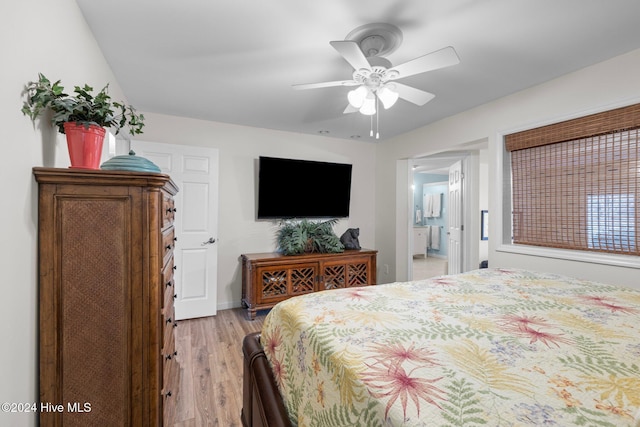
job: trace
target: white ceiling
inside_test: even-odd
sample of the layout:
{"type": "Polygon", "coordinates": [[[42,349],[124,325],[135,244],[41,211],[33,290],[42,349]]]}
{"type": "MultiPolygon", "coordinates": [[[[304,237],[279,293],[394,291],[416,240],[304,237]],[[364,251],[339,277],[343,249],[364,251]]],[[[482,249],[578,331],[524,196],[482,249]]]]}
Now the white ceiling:
{"type": "Polygon", "coordinates": [[[351,79],[352,68],[328,43],[333,40],[343,40],[349,32],[364,24],[382,22],[397,25],[403,33],[403,43],[387,57],[395,65],[447,46],[455,47],[461,61],[458,65],[406,78],[400,81],[435,94],[435,99],[420,107],[401,100],[389,110],[383,110],[379,117],[380,139],[386,139],[423,126],[442,118],[640,47],[640,0],[330,0],[318,1],[288,0],[76,0],[129,102],[139,110],[248,126],[312,134],[328,130],[327,136],[346,139],[358,135],[361,140],[369,140],[370,118],[357,113],[345,115],[347,86],[300,91],[290,88],[294,84],[351,79]]]}

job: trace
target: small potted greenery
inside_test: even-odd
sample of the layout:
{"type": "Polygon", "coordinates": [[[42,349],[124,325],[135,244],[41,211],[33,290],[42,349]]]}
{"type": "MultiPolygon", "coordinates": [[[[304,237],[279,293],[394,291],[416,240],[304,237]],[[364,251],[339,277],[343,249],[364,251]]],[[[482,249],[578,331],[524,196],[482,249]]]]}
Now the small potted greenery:
{"type": "Polygon", "coordinates": [[[276,238],[279,251],[286,255],[297,255],[307,253],[339,253],[344,252],[344,246],[338,237],[333,233],[333,226],[337,223],[337,219],[328,220],[323,222],[315,222],[304,219],[300,221],[291,220],[282,222],[276,238]]]}
{"type": "Polygon", "coordinates": [[[52,112],[52,124],[57,128],[59,132],[66,135],[72,168],[98,169],[100,160],[106,127],[114,129],[117,135],[123,127],[128,126],[129,132],[133,135],[141,134],[144,126],[144,115],[140,114],[130,105],[119,102],[113,102],[108,92],[108,84],[94,96],[93,88],[87,85],[74,87],[73,95],[66,94],[59,80],[53,83],[40,72],[38,81],[29,82],[26,86],[24,92],[25,100],[21,111],[33,121],[48,110],[52,112]]]}

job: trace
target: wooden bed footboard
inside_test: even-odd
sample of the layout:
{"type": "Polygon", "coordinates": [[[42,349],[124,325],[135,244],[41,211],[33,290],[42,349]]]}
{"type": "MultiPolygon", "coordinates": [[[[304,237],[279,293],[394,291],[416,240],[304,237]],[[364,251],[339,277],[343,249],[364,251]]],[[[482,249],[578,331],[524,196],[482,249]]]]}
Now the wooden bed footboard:
{"type": "Polygon", "coordinates": [[[243,406],[241,415],[243,427],[292,427],[283,401],[278,389],[269,364],[260,342],[260,332],[245,335],[242,345],[244,359],[243,384],[243,406]]]}

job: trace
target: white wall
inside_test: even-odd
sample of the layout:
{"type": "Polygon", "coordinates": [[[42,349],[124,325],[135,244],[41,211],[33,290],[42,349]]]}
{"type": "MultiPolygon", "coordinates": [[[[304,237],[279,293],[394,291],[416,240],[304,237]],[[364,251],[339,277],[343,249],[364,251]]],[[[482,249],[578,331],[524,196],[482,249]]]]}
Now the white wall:
{"type": "Polygon", "coordinates": [[[383,195],[392,194],[396,184],[389,181],[395,178],[399,160],[447,150],[454,150],[474,141],[485,139],[489,140],[489,246],[488,251],[490,267],[507,266],[543,270],[606,282],[615,282],[631,286],[640,287],[637,281],[638,269],[599,264],[578,260],[562,260],[539,256],[499,251],[498,245],[501,238],[503,201],[501,195],[503,184],[497,173],[503,168],[497,159],[502,146],[499,135],[508,131],[519,130],[640,101],[640,49],[612,59],[442,120],[380,144],[376,157],[377,181],[376,229],[379,254],[378,264],[396,264],[398,248],[406,246],[407,233],[398,232],[395,236],[387,230],[404,230],[398,224],[405,224],[406,200],[402,200],[402,192],[396,194],[396,207],[381,202],[383,195]]]}
{"type": "MultiPolygon", "coordinates": [[[[0,50],[2,58],[2,84],[0,88],[0,114],[2,118],[3,146],[0,167],[3,186],[3,203],[0,212],[0,222],[4,226],[0,256],[1,283],[3,308],[0,312],[0,338],[3,344],[0,358],[0,402],[37,402],[37,237],[37,188],[31,172],[32,166],[52,166],[65,167],[69,165],[64,139],[53,132],[35,130],[29,119],[21,114],[22,99],[21,92],[27,81],[37,79],[38,71],[53,79],[61,79],[66,88],[85,83],[100,87],[110,82],[110,93],[116,99],[121,99],[122,94],[113,75],[86,24],[74,0],[22,0],[18,1],[5,1],[0,4],[0,50]]],[[[15,414],[0,412],[0,426],[22,426],[35,425],[35,414],[15,414]]]]}
{"type": "MultiPolygon", "coordinates": [[[[351,218],[340,227],[361,227],[361,245],[380,250],[378,266],[389,265],[389,274],[380,274],[380,282],[395,279],[397,245],[407,246],[406,233],[406,200],[397,201],[396,192],[398,177],[407,180],[406,162],[398,160],[452,149],[468,142],[488,138],[491,143],[489,208],[495,221],[502,204],[491,192],[496,186],[496,132],[554,119],[640,97],[640,51],[636,51],[554,81],[446,119],[427,127],[377,145],[198,121],[150,114],[144,136],[146,140],[179,144],[207,145],[219,148],[221,157],[220,226],[220,302],[234,305],[240,296],[238,261],[239,253],[273,249],[272,224],[253,221],[253,159],[262,154],[334,161],[354,162],[354,198],[351,218]]],[[[0,3],[0,44],[3,62],[0,101],[4,146],[0,166],[4,192],[0,220],[5,227],[0,254],[4,306],[0,316],[0,338],[4,345],[0,357],[0,402],[37,402],[37,189],[31,173],[32,166],[67,167],[68,157],[61,137],[45,130],[34,129],[28,119],[21,114],[21,90],[26,82],[37,78],[38,71],[69,85],[87,83],[98,87],[109,82],[113,98],[121,99],[121,92],[74,0],[15,0],[0,3]]],[[[596,266],[574,261],[560,261],[496,251],[498,224],[491,222],[489,257],[491,265],[539,268],[607,281],[611,279],[631,283],[637,275],[637,269],[596,266]]],[[[23,426],[35,425],[35,414],[9,414],[0,412],[0,425],[23,426]]]]}
{"type": "MultiPolygon", "coordinates": [[[[283,157],[336,162],[353,164],[350,217],[339,222],[334,229],[338,237],[348,228],[360,228],[360,245],[366,248],[375,248],[374,208],[375,192],[375,174],[371,166],[375,161],[375,145],[367,142],[341,140],[311,135],[305,135],[154,114],[145,113],[146,121],[145,133],[140,139],[156,142],[214,147],[219,149],[220,172],[218,242],[218,309],[222,309],[240,306],[241,294],[241,272],[239,258],[242,253],[270,252],[275,250],[275,232],[277,228],[275,221],[255,221],[255,166],[259,156],[283,157]]],[[[304,189],[304,176],[290,178],[300,181],[304,189]]]]}
{"type": "MultiPolygon", "coordinates": [[[[86,83],[98,88],[110,82],[110,92],[114,99],[122,99],[122,93],[74,0],[23,0],[2,2],[0,12],[3,22],[0,28],[0,43],[3,61],[0,102],[5,144],[0,162],[4,191],[0,218],[5,227],[1,250],[2,293],[5,303],[0,320],[0,338],[4,344],[0,357],[0,402],[37,402],[37,189],[31,170],[33,166],[67,167],[69,163],[64,137],[47,128],[34,127],[21,113],[23,87],[30,80],[36,80],[39,71],[54,80],[60,79],[67,88],[86,83]]],[[[353,178],[351,216],[337,225],[336,233],[341,234],[348,226],[361,228],[360,240],[363,247],[375,248],[374,216],[375,176],[371,166],[375,160],[375,144],[340,140],[316,136],[295,134],[144,113],[147,118],[143,139],[151,141],[217,147],[220,151],[219,293],[218,300],[223,308],[239,305],[241,296],[239,258],[241,253],[270,251],[274,250],[274,223],[254,221],[254,161],[260,155],[265,155],[353,163],[353,178]]],[[[22,426],[35,425],[35,414],[9,414],[0,412],[0,425],[22,426]]]]}

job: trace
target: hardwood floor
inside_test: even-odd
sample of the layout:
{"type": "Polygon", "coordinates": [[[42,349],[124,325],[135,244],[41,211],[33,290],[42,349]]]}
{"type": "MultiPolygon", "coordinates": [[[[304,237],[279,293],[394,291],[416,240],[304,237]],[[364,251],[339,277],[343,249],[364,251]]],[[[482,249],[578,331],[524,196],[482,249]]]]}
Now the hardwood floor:
{"type": "Polygon", "coordinates": [[[177,331],[176,344],[181,370],[180,387],[173,427],[199,427],[204,426],[241,427],[243,360],[241,345],[244,336],[261,329],[266,312],[258,312],[254,321],[248,320],[244,309],[237,308],[219,311],[216,316],[180,321],[177,331]]]}

